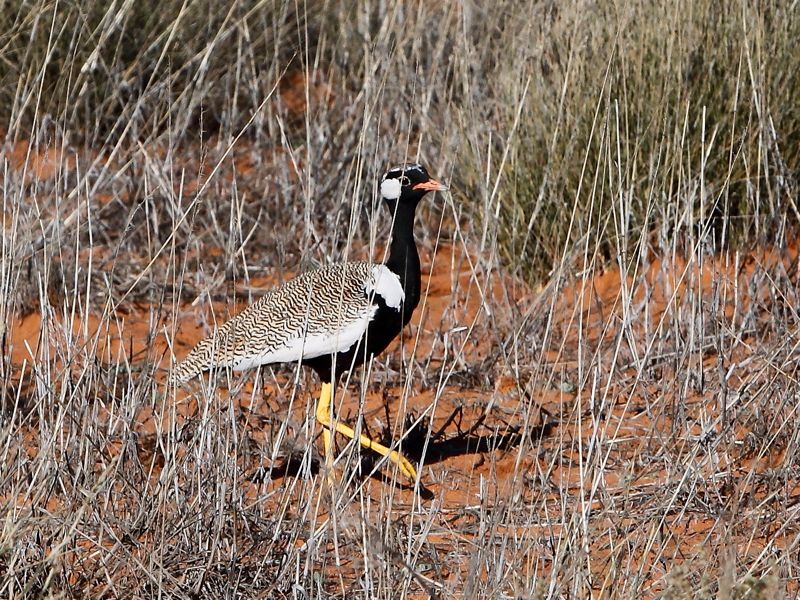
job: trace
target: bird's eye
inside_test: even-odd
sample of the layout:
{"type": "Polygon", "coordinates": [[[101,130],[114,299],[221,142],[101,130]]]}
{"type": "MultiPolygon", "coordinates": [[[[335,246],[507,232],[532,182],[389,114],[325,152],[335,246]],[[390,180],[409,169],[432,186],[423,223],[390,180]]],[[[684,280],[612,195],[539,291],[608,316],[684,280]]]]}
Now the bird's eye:
{"type": "Polygon", "coordinates": [[[403,175],[400,178],[400,182],[402,186],[407,186],[411,184],[410,180],[407,176],[403,175]]]}

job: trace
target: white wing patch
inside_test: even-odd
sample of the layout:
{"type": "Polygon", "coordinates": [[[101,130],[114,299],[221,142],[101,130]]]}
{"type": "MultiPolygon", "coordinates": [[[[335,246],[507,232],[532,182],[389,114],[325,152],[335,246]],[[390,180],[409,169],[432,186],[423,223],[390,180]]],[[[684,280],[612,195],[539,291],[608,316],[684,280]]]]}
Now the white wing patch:
{"type": "Polygon", "coordinates": [[[372,277],[366,281],[364,285],[365,292],[369,295],[376,294],[382,297],[386,305],[399,311],[404,298],[404,291],[398,276],[383,264],[372,266],[372,277]]]}
{"type": "Polygon", "coordinates": [[[249,369],[262,365],[277,363],[288,363],[346,351],[359,341],[366,331],[369,323],[375,315],[378,307],[373,305],[357,320],[344,324],[339,330],[328,333],[319,333],[293,340],[283,347],[267,352],[243,358],[234,364],[231,368],[236,371],[249,369]]]}
{"type": "Polygon", "coordinates": [[[382,197],[389,200],[394,200],[400,197],[401,193],[401,184],[398,178],[388,178],[381,182],[380,189],[382,197]]]}

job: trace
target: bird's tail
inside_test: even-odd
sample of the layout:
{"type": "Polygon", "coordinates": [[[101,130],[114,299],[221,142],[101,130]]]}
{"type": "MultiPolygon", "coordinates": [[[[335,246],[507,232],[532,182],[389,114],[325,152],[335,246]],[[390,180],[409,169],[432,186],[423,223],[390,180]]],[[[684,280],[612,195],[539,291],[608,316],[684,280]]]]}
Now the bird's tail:
{"type": "Polygon", "coordinates": [[[194,377],[201,374],[204,369],[198,367],[192,359],[193,352],[184,359],[175,364],[170,373],[167,382],[170,387],[178,387],[185,383],[194,377]]]}
{"type": "Polygon", "coordinates": [[[211,369],[228,366],[229,362],[226,358],[226,353],[222,351],[221,346],[228,340],[224,335],[221,341],[218,336],[211,336],[198,343],[183,360],[179,361],[174,367],[168,379],[168,385],[179,386],[211,369]]]}
{"type": "Polygon", "coordinates": [[[173,368],[168,379],[168,385],[177,387],[187,382],[193,378],[201,374],[212,366],[211,359],[207,350],[208,345],[207,340],[203,340],[194,347],[186,357],[177,363],[173,368]]]}

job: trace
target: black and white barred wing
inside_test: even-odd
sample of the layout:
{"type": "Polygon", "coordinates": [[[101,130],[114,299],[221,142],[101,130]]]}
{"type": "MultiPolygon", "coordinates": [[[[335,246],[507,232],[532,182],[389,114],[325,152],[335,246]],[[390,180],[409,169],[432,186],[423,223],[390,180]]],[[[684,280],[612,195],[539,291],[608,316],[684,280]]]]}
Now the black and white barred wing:
{"type": "Polygon", "coordinates": [[[297,361],[346,351],[361,339],[378,308],[375,296],[379,296],[387,306],[399,310],[404,297],[399,278],[383,265],[357,262],[331,266],[301,275],[270,292],[223,325],[215,334],[199,342],[186,358],[176,366],[172,379],[183,382],[211,368],[226,368],[241,370],[268,364],[297,361]]]}

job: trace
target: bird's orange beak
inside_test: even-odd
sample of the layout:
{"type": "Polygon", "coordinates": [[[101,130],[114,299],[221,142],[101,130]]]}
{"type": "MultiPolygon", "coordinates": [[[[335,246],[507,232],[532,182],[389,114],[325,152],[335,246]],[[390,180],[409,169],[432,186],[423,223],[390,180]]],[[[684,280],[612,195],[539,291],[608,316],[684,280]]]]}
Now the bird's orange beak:
{"type": "Polygon", "coordinates": [[[447,191],[448,187],[442,184],[435,180],[431,179],[426,182],[421,183],[417,184],[412,187],[413,190],[440,191],[447,191]]]}

